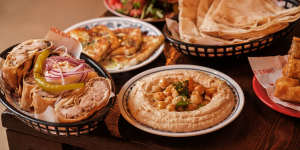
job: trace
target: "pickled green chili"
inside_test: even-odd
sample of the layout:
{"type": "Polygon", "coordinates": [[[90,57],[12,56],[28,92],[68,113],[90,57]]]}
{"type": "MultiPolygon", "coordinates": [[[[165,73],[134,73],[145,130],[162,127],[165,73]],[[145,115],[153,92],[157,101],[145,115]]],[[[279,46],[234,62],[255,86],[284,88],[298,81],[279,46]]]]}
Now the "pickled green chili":
{"type": "Polygon", "coordinates": [[[42,69],[45,61],[50,54],[50,50],[48,49],[46,49],[38,55],[36,62],[34,66],[33,72],[34,74],[34,78],[38,85],[44,90],[49,92],[56,93],[67,90],[71,90],[79,88],[82,88],[84,85],[84,83],[77,83],[62,85],[54,84],[47,82],[43,76],[42,75],[42,69]]]}

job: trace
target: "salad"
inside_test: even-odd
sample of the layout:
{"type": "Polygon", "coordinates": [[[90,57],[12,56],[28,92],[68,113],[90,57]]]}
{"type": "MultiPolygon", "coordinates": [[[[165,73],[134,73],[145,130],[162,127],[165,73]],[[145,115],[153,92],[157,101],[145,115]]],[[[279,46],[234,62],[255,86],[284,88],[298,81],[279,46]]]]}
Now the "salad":
{"type": "Polygon", "coordinates": [[[107,0],[109,7],[118,12],[125,15],[137,18],[144,19],[152,18],[153,19],[157,19],[170,18],[178,14],[178,0],[107,0]]]}

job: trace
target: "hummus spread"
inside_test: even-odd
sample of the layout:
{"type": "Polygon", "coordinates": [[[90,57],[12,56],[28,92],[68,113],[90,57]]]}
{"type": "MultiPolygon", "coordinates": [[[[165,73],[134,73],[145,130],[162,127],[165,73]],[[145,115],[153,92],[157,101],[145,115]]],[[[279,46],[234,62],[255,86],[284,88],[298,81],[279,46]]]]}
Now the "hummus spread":
{"type": "Polygon", "coordinates": [[[146,125],[159,130],[175,132],[186,132],[205,129],[215,125],[227,118],[231,114],[236,102],[235,97],[231,89],[224,81],[200,71],[188,70],[172,70],[170,71],[165,71],[153,74],[143,78],[136,83],[129,95],[128,106],[130,112],[136,120],[146,125]]]}

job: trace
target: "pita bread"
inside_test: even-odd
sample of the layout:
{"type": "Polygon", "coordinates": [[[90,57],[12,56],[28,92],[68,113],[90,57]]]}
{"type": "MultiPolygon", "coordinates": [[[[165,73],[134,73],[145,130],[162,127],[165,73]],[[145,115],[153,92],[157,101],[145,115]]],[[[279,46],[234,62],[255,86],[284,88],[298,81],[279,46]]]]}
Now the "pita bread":
{"type": "Polygon", "coordinates": [[[213,3],[199,28],[200,31],[211,36],[218,37],[227,40],[232,40],[236,39],[247,40],[262,37],[280,30],[288,26],[288,22],[297,20],[300,16],[300,7],[291,8],[286,10],[276,5],[273,0],[229,0],[218,0],[213,2],[213,3]]]}
{"type": "Polygon", "coordinates": [[[214,0],[179,0],[179,31],[180,39],[186,42],[190,43],[194,43],[210,45],[223,45],[224,43],[228,43],[227,41],[220,39],[211,37],[211,36],[200,33],[196,24],[197,23],[201,24],[202,21],[209,8],[213,1],[214,0]],[[199,12],[196,11],[199,10],[199,12]]]}
{"type": "Polygon", "coordinates": [[[272,0],[179,0],[179,31],[180,39],[184,41],[184,42],[201,44],[206,45],[227,45],[250,41],[251,40],[260,38],[283,29],[289,25],[289,23],[295,21],[300,18],[300,7],[296,7],[288,9],[284,9],[272,0]]]}

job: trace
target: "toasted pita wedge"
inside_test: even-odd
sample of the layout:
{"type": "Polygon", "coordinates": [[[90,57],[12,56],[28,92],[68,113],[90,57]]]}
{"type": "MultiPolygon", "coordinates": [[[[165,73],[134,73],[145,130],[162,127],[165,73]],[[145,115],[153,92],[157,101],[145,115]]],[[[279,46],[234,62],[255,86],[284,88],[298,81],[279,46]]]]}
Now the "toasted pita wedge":
{"type": "Polygon", "coordinates": [[[109,69],[119,69],[135,65],[145,60],[152,55],[155,50],[163,43],[164,39],[165,38],[161,35],[162,36],[143,36],[143,40],[142,44],[141,49],[134,54],[129,56],[125,55],[116,55],[104,60],[104,61],[100,63],[106,68],[109,69]]]}
{"type": "Polygon", "coordinates": [[[117,37],[110,29],[103,25],[99,25],[97,26],[96,26],[91,29],[91,33],[90,33],[93,38],[97,40],[98,39],[105,39],[109,42],[111,46],[109,47],[112,49],[114,49],[120,46],[120,43],[117,37]]]}
{"type": "Polygon", "coordinates": [[[120,47],[113,50],[110,54],[111,56],[118,55],[131,55],[135,53],[140,47],[142,42],[142,33],[140,29],[141,28],[122,28],[114,30],[114,32],[118,38],[120,42],[120,47]]]}
{"type": "Polygon", "coordinates": [[[77,28],[73,30],[72,30],[69,32],[68,33],[70,36],[76,39],[82,44],[82,48],[85,49],[90,41],[91,39],[89,34],[90,34],[88,30],[85,28],[77,28]]]}

